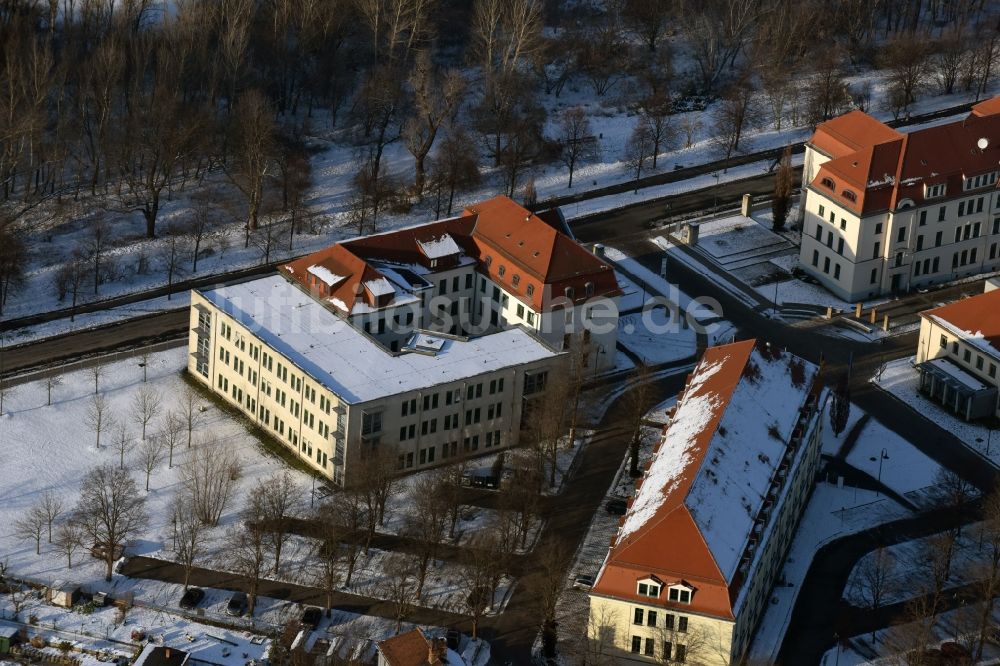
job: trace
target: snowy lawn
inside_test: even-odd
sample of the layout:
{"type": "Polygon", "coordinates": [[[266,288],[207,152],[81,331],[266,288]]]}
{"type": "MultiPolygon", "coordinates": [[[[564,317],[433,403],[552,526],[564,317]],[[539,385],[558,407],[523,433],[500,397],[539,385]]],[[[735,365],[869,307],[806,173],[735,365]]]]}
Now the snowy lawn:
{"type": "Polygon", "coordinates": [[[802,516],[782,571],[785,585],[778,585],[771,591],[772,603],[768,604],[750,649],[750,657],[765,663],[773,662],[784,638],[798,594],[813,557],[820,547],[834,539],[910,515],[908,510],[890,499],[876,496],[873,492],[819,482],[814,490],[802,516]]]}
{"type": "MultiPolygon", "coordinates": [[[[877,564],[879,552],[873,551],[867,554],[856,563],[843,591],[843,598],[858,608],[870,608],[872,604],[872,587],[873,574],[883,586],[881,590],[881,604],[885,605],[908,600],[928,589],[933,579],[933,573],[929,559],[936,539],[943,537],[945,533],[895,544],[884,549],[891,557],[883,557],[881,566],[877,564]],[[921,581],[917,586],[913,581],[921,581]]],[[[950,588],[971,583],[978,579],[976,568],[980,564],[985,565],[990,559],[989,537],[981,544],[983,523],[974,523],[963,527],[960,535],[953,546],[951,561],[944,587],[950,588]]]]}
{"type": "MultiPolygon", "coordinates": [[[[9,574],[48,582],[60,578],[88,585],[92,590],[104,589],[103,563],[78,552],[72,571],[66,569],[66,558],[43,539],[41,556],[35,554],[34,544],[15,537],[13,524],[47,491],[60,498],[68,511],[76,503],[80,484],[87,471],[102,464],[118,465],[120,456],[114,445],[111,427],[102,436],[101,448],[95,448],[96,436],[88,428],[86,415],[94,400],[93,373],[88,368],[64,375],[62,385],[53,388],[53,404],[46,407],[46,385],[44,379],[19,386],[5,398],[5,413],[0,419],[0,449],[8,463],[8,471],[0,482],[0,526],[0,551],[9,564],[9,574]]],[[[131,439],[125,458],[142,490],[146,472],[137,470],[136,459],[139,446],[139,426],[131,417],[133,399],[144,386],[162,396],[162,406],[147,430],[156,432],[168,411],[178,412],[187,385],[181,374],[187,360],[186,346],[150,355],[147,367],[148,383],[144,385],[138,357],[107,365],[98,385],[113,419],[126,424],[131,439]]],[[[268,453],[243,424],[199,397],[198,402],[205,407],[195,431],[195,450],[210,441],[236,452],[243,468],[242,478],[218,525],[209,531],[208,552],[225,546],[225,529],[236,522],[247,490],[264,477],[287,469],[302,490],[300,497],[308,498],[310,478],[306,474],[290,469],[274,455],[268,453]]],[[[170,541],[169,506],[180,486],[178,471],[191,454],[184,441],[174,449],[173,469],[168,469],[166,453],[153,471],[146,500],[150,524],[128,549],[132,554],[149,554],[163,549],[170,541]]]]}
{"type": "Polygon", "coordinates": [[[914,356],[888,362],[881,374],[872,378],[872,382],[882,389],[894,395],[917,412],[950,432],[969,447],[988,459],[995,465],[1000,463],[1000,436],[991,436],[991,431],[985,426],[964,421],[953,415],[937,403],[919,393],[919,374],[913,366],[914,356]]]}
{"type": "Polygon", "coordinates": [[[829,405],[824,412],[823,418],[822,441],[822,453],[833,456],[837,454],[844,442],[859,419],[863,416],[864,412],[858,407],[852,403],[848,417],[848,421],[844,429],[839,435],[835,434],[830,426],[829,405]]]}
{"type": "Polygon", "coordinates": [[[941,481],[940,475],[942,471],[940,465],[904,439],[872,418],[865,426],[847,459],[847,463],[875,478],[879,478],[879,461],[884,451],[886,457],[881,460],[881,482],[902,496],[912,492],[915,496],[924,494],[941,481]]]}
{"type": "Polygon", "coordinates": [[[682,317],[677,317],[666,308],[656,308],[621,317],[618,322],[618,341],[648,365],[655,365],[679,360],[693,356],[696,350],[697,336],[695,330],[687,325],[687,320],[682,317]]]}
{"type": "MultiPolygon", "coordinates": [[[[840,645],[827,651],[820,660],[820,666],[860,666],[864,665],[895,666],[901,663],[902,654],[914,647],[913,640],[923,631],[913,624],[904,622],[891,628],[875,631],[874,638],[870,633],[843,639],[840,645]]],[[[948,642],[957,642],[964,646],[973,645],[978,636],[977,628],[983,608],[978,605],[968,605],[938,614],[936,622],[931,629],[928,647],[933,648],[948,642]]],[[[988,640],[984,646],[980,664],[1000,664],[1000,643],[988,640]]],[[[995,604],[991,619],[993,628],[1000,622],[1000,605],[995,604]]]]}

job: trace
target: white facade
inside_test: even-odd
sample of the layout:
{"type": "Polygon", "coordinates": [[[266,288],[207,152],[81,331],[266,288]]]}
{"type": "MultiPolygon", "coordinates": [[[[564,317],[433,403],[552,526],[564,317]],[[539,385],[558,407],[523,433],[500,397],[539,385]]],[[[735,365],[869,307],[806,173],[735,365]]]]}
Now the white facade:
{"type": "MultiPolygon", "coordinates": [[[[947,192],[918,206],[908,199],[901,200],[895,209],[861,217],[841,205],[814,179],[803,189],[801,246],[799,260],[804,270],[815,277],[829,290],[846,301],[855,302],[1000,269],[1000,194],[987,181],[982,187],[955,193],[947,192]]],[[[825,156],[806,145],[806,164],[813,164],[812,171],[825,161],[825,156]]]]}

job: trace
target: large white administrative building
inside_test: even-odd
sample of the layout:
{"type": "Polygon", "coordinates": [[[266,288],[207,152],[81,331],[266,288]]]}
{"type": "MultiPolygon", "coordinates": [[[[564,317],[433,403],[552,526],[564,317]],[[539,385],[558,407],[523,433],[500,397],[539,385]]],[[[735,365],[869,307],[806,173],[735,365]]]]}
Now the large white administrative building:
{"type": "Polygon", "coordinates": [[[1000,97],[976,104],[966,119],[904,133],[899,132],[858,110],[820,124],[806,146],[803,174],[802,240],[799,260],[804,269],[840,298],[855,302],[883,294],[900,292],[1000,268],[1000,193],[996,190],[1000,173],[1000,97]]]}
{"type": "Polygon", "coordinates": [[[750,340],[708,349],[686,383],[590,593],[589,636],[599,649],[619,663],[686,663],[719,666],[741,663],[754,631],[767,606],[819,466],[824,393],[816,380],[819,368],[796,357],[750,340]]]}
{"type": "Polygon", "coordinates": [[[189,372],[311,466],[340,485],[350,484],[352,472],[369,451],[391,452],[403,472],[517,445],[528,400],[541,393],[572,347],[573,362],[597,369],[614,365],[619,290],[612,269],[545,220],[502,197],[469,208],[459,217],[341,243],[283,266],[275,276],[192,294],[189,372]]]}

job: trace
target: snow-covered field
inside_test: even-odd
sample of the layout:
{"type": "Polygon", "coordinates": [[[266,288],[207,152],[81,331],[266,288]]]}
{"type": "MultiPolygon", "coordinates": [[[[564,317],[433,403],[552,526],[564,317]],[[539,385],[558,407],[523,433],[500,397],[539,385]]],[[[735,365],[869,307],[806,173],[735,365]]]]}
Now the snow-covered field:
{"type": "MultiPolygon", "coordinates": [[[[929,554],[942,543],[946,532],[923,538],[903,542],[884,548],[881,564],[877,564],[880,555],[876,550],[867,554],[856,563],[843,591],[843,598],[858,608],[870,608],[872,604],[872,594],[877,591],[881,597],[881,606],[908,600],[930,590],[933,577],[929,554]],[[873,591],[872,584],[873,580],[882,587],[873,591]]],[[[970,583],[978,579],[977,565],[985,565],[990,558],[989,535],[982,543],[982,523],[975,523],[964,526],[954,543],[944,587],[951,588],[970,583]]]]}
{"type": "Polygon", "coordinates": [[[901,495],[928,489],[941,481],[942,468],[912,444],[887,428],[876,420],[871,418],[864,427],[853,449],[847,457],[847,463],[875,478],[881,478],[882,483],[901,495]],[[879,474],[881,460],[881,474],[879,474]]]}
{"type": "Polygon", "coordinates": [[[786,632],[797,597],[814,555],[823,545],[837,538],[909,515],[908,509],[885,497],[876,497],[874,492],[845,487],[820,482],[814,490],[799,523],[799,527],[791,546],[783,570],[784,586],[776,586],[771,592],[772,599],[759,626],[750,649],[750,658],[765,663],[773,663],[786,632]]]}
{"type": "Polygon", "coordinates": [[[982,425],[966,422],[954,416],[937,403],[919,393],[919,374],[913,366],[914,356],[888,362],[880,375],[871,379],[878,387],[890,393],[919,413],[950,432],[961,441],[995,465],[1000,464],[1000,434],[992,435],[990,429],[982,425]]]}
{"type": "MultiPolygon", "coordinates": [[[[102,434],[101,448],[95,448],[96,436],[87,426],[87,413],[94,401],[94,379],[91,370],[77,370],[62,377],[62,385],[53,388],[52,405],[46,407],[46,382],[42,380],[21,385],[7,395],[0,423],[0,451],[7,462],[7,472],[0,481],[0,550],[8,564],[11,575],[49,581],[59,577],[90,585],[95,590],[104,588],[102,562],[80,554],[71,572],[66,570],[66,559],[52,546],[43,542],[41,555],[35,556],[34,544],[17,538],[12,525],[47,491],[61,499],[67,511],[75,505],[83,475],[96,466],[120,463],[112,427],[102,434]]],[[[268,475],[288,469],[278,458],[265,452],[261,444],[242,424],[199,397],[198,401],[204,408],[195,431],[193,450],[187,450],[186,439],[174,451],[173,468],[169,470],[166,453],[152,472],[146,504],[150,519],[147,528],[129,549],[134,554],[151,554],[164,548],[170,541],[170,504],[181,484],[177,471],[193,453],[202,447],[221,446],[236,453],[242,465],[242,478],[217,527],[210,530],[210,551],[222,546],[226,528],[236,522],[246,491],[268,475]]],[[[178,413],[187,386],[181,375],[188,356],[185,346],[151,355],[147,362],[148,383],[143,385],[139,359],[122,360],[106,366],[99,382],[100,393],[106,398],[110,418],[126,425],[130,438],[125,460],[141,489],[146,475],[136,468],[140,426],[132,419],[132,401],[142,387],[150,389],[162,398],[161,407],[147,430],[156,433],[168,411],[178,413]]],[[[303,497],[309,496],[307,475],[289,470],[303,497]]]]}
{"type": "Polygon", "coordinates": [[[663,307],[621,317],[618,322],[619,332],[617,340],[649,366],[679,360],[693,356],[696,350],[697,335],[694,329],[688,326],[686,320],[679,318],[663,307]]]}

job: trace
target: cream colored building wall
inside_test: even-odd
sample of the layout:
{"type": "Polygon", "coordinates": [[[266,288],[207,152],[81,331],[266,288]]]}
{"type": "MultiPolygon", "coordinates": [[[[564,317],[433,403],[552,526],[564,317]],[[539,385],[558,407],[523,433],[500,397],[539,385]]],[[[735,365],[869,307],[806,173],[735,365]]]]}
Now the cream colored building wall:
{"type": "Polygon", "coordinates": [[[339,485],[348,483],[360,460],[359,443],[376,450],[390,447],[394,455],[402,456],[400,471],[413,471],[518,445],[526,375],[550,371],[559,358],[545,360],[471,377],[420,391],[402,393],[365,403],[351,404],[342,401],[283,356],[266,347],[260,339],[199,295],[192,291],[189,373],[295,454],[298,458],[339,485]],[[381,414],[381,429],[376,433],[363,434],[364,413],[381,414]],[[200,311],[210,312],[212,321],[207,331],[199,332],[200,311]],[[203,366],[197,353],[203,338],[209,342],[203,366]],[[399,440],[402,427],[407,428],[407,439],[399,440]],[[445,416],[456,426],[445,429],[445,416]],[[403,416],[403,403],[407,403],[407,416],[403,416]],[[408,437],[412,425],[414,437],[408,437]],[[408,409],[415,400],[415,410],[408,409]]]}
{"type": "Polygon", "coordinates": [[[340,475],[335,472],[343,452],[337,450],[336,441],[342,441],[347,419],[347,407],[330,391],[310,379],[308,375],[286,358],[267,347],[252,333],[206,300],[196,292],[192,292],[191,325],[189,348],[194,352],[199,344],[199,312],[205,311],[211,314],[207,376],[199,370],[198,357],[193,353],[189,358],[189,372],[225,401],[238,409],[312,468],[337,481],[340,475]]]}
{"type": "MultiPolygon", "coordinates": [[[[700,628],[699,632],[690,632],[692,645],[698,647],[698,661],[691,655],[691,663],[720,664],[739,663],[749,646],[755,631],[767,607],[771,591],[782,570],[786,555],[819,468],[823,423],[823,408],[820,404],[808,423],[803,438],[803,448],[791,466],[784,490],[752,566],[751,573],[736,607],[737,613],[734,621],[706,616],[691,615],[690,626],[700,628]]],[[[663,635],[665,629],[634,625],[635,608],[658,611],[658,621],[668,610],[598,595],[590,594],[589,634],[591,641],[602,641],[598,628],[607,625],[614,628],[613,641],[603,640],[604,644],[614,644],[610,652],[619,658],[645,663],[655,660],[632,652],[632,636],[640,636],[645,648],[645,639],[663,635]]],[[[659,658],[663,646],[656,644],[654,657],[659,658]]]]}
{"type": "Polygon", "coordinates": [[[860,218],[823,194],[820,187],[811,186],[804,189],[803,229],[799,260],[803,268],[818,279],[832,292],[848,301],[858,301],[893,291],[894,275],[900,290],[944,282],[1000,268],[1000,226],[995,226],[1000,218],[1000,194],[987,190],[971,191],[959,198],[935,200],[924,206],[899,207],[896,211],[860,218]],[[835,277],[834,268],[839,263],[841,267],[840,278],[835,277]],[[844,252],[837,252],[841,238],[844,242],[844,252]],[[824,270],[827,258],[831,261],[829,270],[824,270]],[[960,204],[964,214],[958,215],[960,204]],[[956,229],[961,233],[956,241],[956,229]]]}
{"type": "MultiPolygon", "coordinates": [[[[981,348],[967,343],[963,338],[954,334],[926,317],[921,317],[920,330],[916,355],[916,364],[937,358],[946,358],[957,365],[963,370],[978,379],[986,385],[1000,388],[1000,358],[983,352],[981,348]]],[[[995,414],[1000,417],[1000,405],[995,414]]]]}
{"type": "Polygon", "coordinates": [[[728,666],[732,665],[731,639],[734,625],[732,621],[700,614],[684,612],[678,609],[652,606],[591,594],[588,628],[588,640],[604,654],[612,656],[621,663],[663,663],[664,642],[669,641],[676,656],[677,645],[684,645],[687,651],[686,663],[708,666],[728,666]],[[681,616],[688,618],[687,632],[676,631],[681,616]],[[674,616],[674,631],[666,629],[664,617],[669,614],[674,616]],[[641,639],[640,653],[632,652],[632,642],[635,635],[641,639]],[[649,611],[657,612],[656,625],[651,627],[647,624],[649,611]],[[634,624],[636,608],[643,610],[643,624],[634,624]],[[652,641],[653,656],[646,656],[645,650],[647,639],[652,641]]]}

